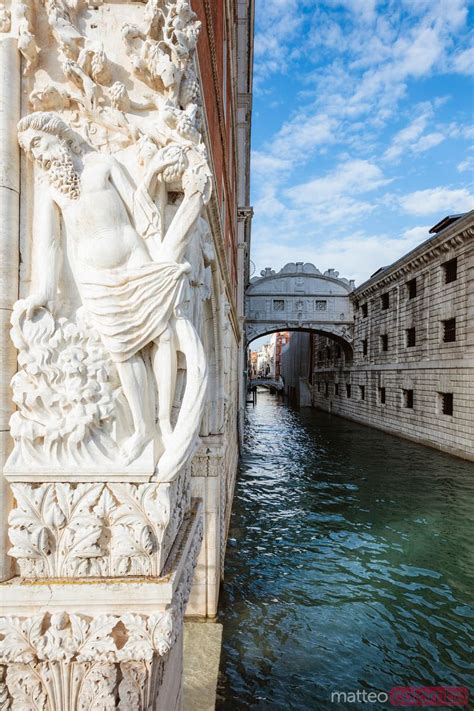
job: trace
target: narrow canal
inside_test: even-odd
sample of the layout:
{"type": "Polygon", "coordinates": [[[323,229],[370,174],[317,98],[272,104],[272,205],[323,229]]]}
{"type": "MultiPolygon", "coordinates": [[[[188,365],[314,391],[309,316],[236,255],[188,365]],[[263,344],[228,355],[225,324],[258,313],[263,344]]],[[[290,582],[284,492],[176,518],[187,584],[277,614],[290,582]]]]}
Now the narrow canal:
{"type": "Polygon", "coordinates": [[[224,631],[217,709],[223,711],[257,709],[266,711],[393,708],[390,704],[331,702],[331,692],[388,691],[395,686],[470,686],[473,695],[472,659],[474,564],[473,537],[474,465],[313,409],[291,410],[270,394],[259,392],[257,407],[248,409],[245,445],[234,502],[220,610],[224,631]]]}

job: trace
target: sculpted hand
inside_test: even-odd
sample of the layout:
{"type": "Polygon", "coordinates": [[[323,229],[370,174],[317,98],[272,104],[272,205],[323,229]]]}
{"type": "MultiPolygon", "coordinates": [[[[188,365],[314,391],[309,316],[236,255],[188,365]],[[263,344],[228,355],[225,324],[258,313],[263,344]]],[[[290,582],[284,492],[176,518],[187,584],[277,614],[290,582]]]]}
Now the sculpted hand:
{"type": "Polygon", "coordinates": [[[26,298],[26,319],[32,319],[36,311],[42,308],[47,308],[47,298],[39,294],[33,294],[26,298]]]}

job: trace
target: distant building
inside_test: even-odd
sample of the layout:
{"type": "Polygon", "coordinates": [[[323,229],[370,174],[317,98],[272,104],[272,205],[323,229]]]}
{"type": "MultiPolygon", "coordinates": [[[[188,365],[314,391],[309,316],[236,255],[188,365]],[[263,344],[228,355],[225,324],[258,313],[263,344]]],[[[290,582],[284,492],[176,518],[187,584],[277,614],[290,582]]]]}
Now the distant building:
{"type": "Polygon", "coordinates": [[[270,343],[272,348],[271,369],[271,376],[276,379],[279,379],[281,374],[281,364],[282,350],[289,341],[289,333],[286,331],[282,332],[277,332],[272,335],[270,343]]]}
{"type": "Polygon", "coordinates": [[[248,358],[248,370],[250,378],[256,378],[258,375],[258,351],[249,351],[248,358]]]}
{"type": "Polygon", "coordinates": [[[350,294],[354,309],[354,347],[352,357],[335,340],[318,335],[313,335],[312,402],[317,407],[474,461],[474,210],[464,215],[449,216],[431,229],[433,236],[390,266],[382,268],[350,294]]]}

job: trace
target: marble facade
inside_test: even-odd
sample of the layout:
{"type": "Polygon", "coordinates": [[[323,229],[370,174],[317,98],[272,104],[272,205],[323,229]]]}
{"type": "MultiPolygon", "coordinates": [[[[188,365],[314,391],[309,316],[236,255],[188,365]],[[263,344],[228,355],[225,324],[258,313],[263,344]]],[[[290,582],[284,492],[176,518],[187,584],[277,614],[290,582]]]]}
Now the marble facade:
{"type": "Polygon", "coordinates": [[[77,709],[179,709],[181,704],[182,628],[185,611],[197,617],[215,616],[237,461],[239,340],[238,288],[246,263],[237,260],[238,173],[248,176],[248,152],[240,148],[234,128],[238,50],[247,57],[252,31],[252,3],[238,3],[246,28],[237,45],[232,34],[234,3],[220,3],[217,18],[207,2],[191,4],[186,0],[80,3],[63,0],[30,0],[2,6],[0,17],[0,204],[0,314],[2,318],[0,389],[2,479],[0,634],[0,696],[4,708],[73,711],[77,709]],[[229,134],[225,156],[216,131],[215,101],[218,129],[229,134]],[[216,63],[216,45],[229,54],[216,63]]]}

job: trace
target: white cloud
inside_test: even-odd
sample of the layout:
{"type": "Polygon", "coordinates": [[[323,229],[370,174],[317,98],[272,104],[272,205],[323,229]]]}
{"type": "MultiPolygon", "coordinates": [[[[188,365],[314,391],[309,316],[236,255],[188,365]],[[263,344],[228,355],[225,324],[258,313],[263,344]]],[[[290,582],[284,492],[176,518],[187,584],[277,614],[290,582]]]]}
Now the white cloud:
{"type": "Polygon", "coordinates": [[[464,160],[460,162],[457,166],[457,170],[460,172],[474,171],[474,156],[469,156],[464,160]]]}
{"type": "Polygon", "coordinates": [[[455,72],[462,74],[470,75],[474,73],[474,47],[470,47],[454,56],[452,62],[452,67],[455,72]]]}
{"type": "Polygon", "coordinates": [[[445,214],[462,212],[474,209],[474,195],[464,188],[457,189],[453,189],[442,187],[435,188],[416,191],[402,197],[399,202],[403,210],[410,214],[419,216],[428,215],[436,215],[441,219],[445,214]]]}
{"type": "Polygon", "coordinates": [[[384,159],[393,161],[398,159],[408,152],[415,153],[422,153],[438,145],[445,140],[446,136],[439,130],[426,133],[425,132],[432,122],[434,113],[432,105],[426,103],[414,108],[415,111],[420,110],[424,111],[413,120],[404,128],[397,132],[393,138],[391,144],[384,154],[384,159]]]}
{"type": "Polygon", "coordinates": [[[426,151],[438,145],[445,140],[445,136],[440,131],[427,134],[421,137],[411,148],[412,152],[418,153],[426,151]]]}
{"type": "MultiPolygon", "coordinates": [[[[419,226],[407,230],[397,237],[386,234],[369,234],[358,232],[335,239],[330,239],[317,244],[305,243],[298,251],[298,261],[313,262],[322,272],[333,267],[344,277],[354,279],[358,285],[366,280],[377,270],[394,262],[429,237],[429,226],[419,226]]],[[[260,241],[253,257],[256,264],[256,273],[268,265],[277,270],[287,263],[295,260],[295,249],[291,242],[280,242],[276,243],[260,241]]]]}
{"type": "Polygon", "coordinates": [[[297,185],[286,190],[285,194],[297,205],[323,205],[328,202],[371,191],[390,182],[376,165],[366,160],[356,159],[347,161],[325,176],[297,185]]]}

